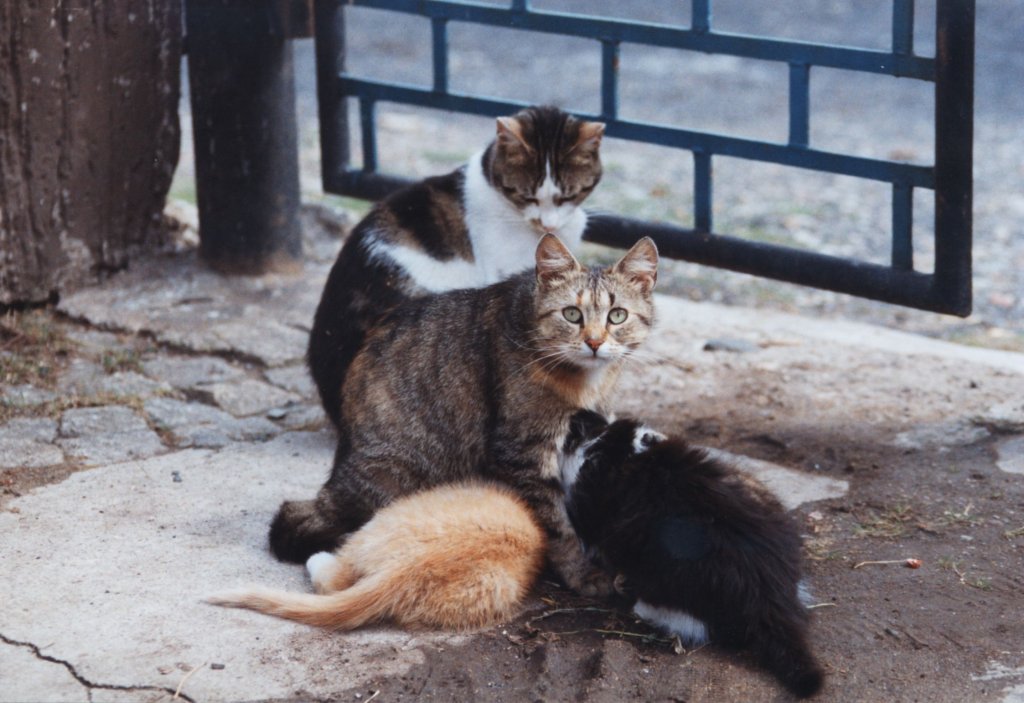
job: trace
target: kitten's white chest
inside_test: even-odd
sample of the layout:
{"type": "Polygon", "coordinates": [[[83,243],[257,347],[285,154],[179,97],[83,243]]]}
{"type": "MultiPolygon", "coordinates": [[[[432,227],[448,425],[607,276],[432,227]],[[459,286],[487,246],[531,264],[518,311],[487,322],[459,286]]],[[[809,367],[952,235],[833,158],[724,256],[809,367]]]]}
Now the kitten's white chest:
{"type": "MultiPolygon", "coordinates": [[[[482,166],[483,150],[472,157],[467,165],[465,185],[466,222],[473,248],[475,263],[480,277],[485,284],[497,282],[535,265],[535,254],[540,235],[511,203],[497,192],[485,179],[482,166]]],[[[578,247],[587,219],[579,208],[569,223],[555,234],[571,249],[578,247]]]]}

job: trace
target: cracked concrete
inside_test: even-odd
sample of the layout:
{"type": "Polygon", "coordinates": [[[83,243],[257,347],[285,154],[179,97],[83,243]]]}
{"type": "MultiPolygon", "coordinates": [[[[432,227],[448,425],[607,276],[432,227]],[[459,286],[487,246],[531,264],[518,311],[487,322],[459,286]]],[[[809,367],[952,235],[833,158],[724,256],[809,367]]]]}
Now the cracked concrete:
{"type": "Polygon", "coordinates": [[[103,703],[116,700],[117,696],[105,695],[100,693],[118,693],[131,694],[130,700],[142,703],[159,703],[179,699],[194,703],[192,698],[176,689],[146,685],[139,686],[96,682],[83,677],[71,663],[43,652],[36,644],[13,640],[0,633],[0,641],[10,647],[0,649],[0,675],[7,669],[7,676],[1,680],[10,681],[16,674],[19,680],[15,692],[15,697],[8,697],[8,691],[0,691],[0,702],[20,703],[51,700],[84,700],[90,703],[103,703]],[[54,673],[54,666],[63,668],[66,676],[54,673]]]}
{"type": "MultiPolygon", "coordinates": [[[[448,699],[513,700],[574,696],[591,684],[615,701],[655,691],[692,700],[765,699],[775,688],[715,652],[690,654],[684,667],[668,652],[600,636],[586,641],[547,635],[522,619],[492,631],[465,636],[377,628],[342,636],[244,612],[216,609],[201,602],[210,593],[251,583],[306,590],[303,569],[275,562],[266,551],[266,527],[281,499],[312,497],[329,469],[334,443],[299,363],[305,339],[279,329],[308,323],[330,261],[310,261],[300,276],[239,280],[209,275],[187,254],[139,265],[100,288],[71,296],[60,306],[82,326],[72,327],[81,345],[56,387],[109,390],[108,376],[136,374],[138,396],[87,395],[49,419],[46,392],[20,391],[14,411],[41,417],[16,417],[0,428],[0,456],[21,442],[56,447],[61,433],[114,446],[122,452],[89,468],[65,461],[52,477],[27,463],[7,470],[0,504],[1,700],[167,701],[179,685],[191,701],[355,699],[381,689],[388,700],[448,699]],[[147,340],[128,369],[106,369],[104,359],[125,357],[139,339],[147,340]],[[153,455],[132,457],[134,431],[156,439],[153,455]],[[263,350],[231,336],[242,327],[268,342],[263,350]],[[607,667],[576,666],[607,652],[607,667]],[[651,670],[661,677],[657,690],[644,681],[651,670]]],[[[884,690],[886,700],[998,700],[964,672],[984,670],[984,648],[1009,647],[1017,632],[1014,624],[965,655],[961,672],[932,682],[916,672],[938,670],[950,655],[943,623],[963,605],[965,583],[983,584],[971,550],[984,544],[992,588],[983,597],[1001,605],[1016,581],[1011,568],[1019,517],[1011,506],[1021,488],[1012,463],[1019,454],[1018,397],[1024,397],[1024,356],[952,345],[877,328],[660,298],[657,328],[641,363],[623,377],[616,410],[710,447],[763,477],[805,523],[813,561],[808,565],[815,594],[838,607],[816,612],[815,638],[835,685],[853,700],[878,700],[879,656],[887,629],[930,644],[901,659],[915,687],[884,690]],[[925,581],[913,582],[923,604],[891,606],[925,620],[907,623],[871,612],[880,592],[895,604],[909,592],[900,572],[866,584],[851,562],[914,552],[926,557],[925,581]],[[895,500],[915,505],[929,542],[864,542],[876,514],[895,500]],[[740,340],[739,351],[705,351],[708,339],[740,340]],[[952,553],[959,573],[934,566],[952,553]],[[966,534],[984,524],[990,537],[966,534]]],[[[534,617],[570,597],[545,584],[526,607],[534,617]]],[[[957,626],[1004,621],[1000,605],[957,626]]],[[[560,629],[587,632],[606,624],[586,624],[560,629]]]]}

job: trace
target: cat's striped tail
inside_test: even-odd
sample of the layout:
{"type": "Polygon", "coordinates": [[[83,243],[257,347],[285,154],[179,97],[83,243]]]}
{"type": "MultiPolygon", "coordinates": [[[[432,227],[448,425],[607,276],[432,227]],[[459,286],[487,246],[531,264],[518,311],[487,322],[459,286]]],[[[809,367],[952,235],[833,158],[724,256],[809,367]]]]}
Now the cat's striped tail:
{"type": "Polygon", "coordinates": [[[285,591],[256,587],[222,593],[207,598],[206,602],[219,606],[248,609],[314,626],[340,630],[352,630],[367,624],[378,622],[393,617],[392,604],[379,586],[366,579],[347,589],[320,595],[285,591]]]}

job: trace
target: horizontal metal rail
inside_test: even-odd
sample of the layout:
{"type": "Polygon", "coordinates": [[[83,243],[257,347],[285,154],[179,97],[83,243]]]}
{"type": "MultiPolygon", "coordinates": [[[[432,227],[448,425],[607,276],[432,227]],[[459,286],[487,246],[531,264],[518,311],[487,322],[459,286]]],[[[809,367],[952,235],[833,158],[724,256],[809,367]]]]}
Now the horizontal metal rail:
{"type": "Polygon", "coordinates": [[[439,0],[316,0],[316,26],[324,188],[332,192],[377,200],[408,181],[378,173],[375,114],[378,103],[393,103],[486,116],[507,115],[526,106],[524,102],[450,91],[448,64],[448,23],[459,22],[592,39],[601,43],[601,113],[579,116],[604,121],[608,136],[691,151],[694,161],[694,229],[606,216],[591,217],[585,237],[614,246],[630,246],[640,234],[653,235],[664,255],[728,269],[934,311],[965,315],[971,310],[971,186],[973,111],[974,0],[937,0],[936,58],[916,57],[913,46],[914,0],[893,0],[891,52],[718,32],[711,27],[711,0],[692,0],[690,27],[664,25],[529,9],[529,0],[512,0],[509,7],[439,0]],[[889,183],[892,187],[892,251],[888,266],[751,241],[714,232],[712,216],[714,157],[732,157],[889,183]],[[618,116],[618,72],[621,43],[712,53],[789,64],[789,133],[787,143],[775,143],[623,119],[618,116]],[[820,150],[810,146],[810,78],[814,65],[935,82],[936,165],[924,166],[820,150]],[[430,22],[433,72],[430,88],[349,75],[344,69],[344,4],[421,16],[430,22]],[[913,192],[918,188],[936,190],[934,275],[913,271],[913,192]],[[345,98],[357,98],[362,136],[362,167],[350,167],[345,98]]]}
{"type": "Polygon", "coordinates": [[[508,9],[482,4],[444,0],[352,0],[347,4],[427,17],[433,20],[458,21],[497,27],[586,38],[609,42],[630,43],[764,60],[797,63],[919,79],[930,81],[934,73],[934,59],[858,48],[826,45],[806,42],[777,40],[754,36],[656,24],[529,9],[508,9]]]}

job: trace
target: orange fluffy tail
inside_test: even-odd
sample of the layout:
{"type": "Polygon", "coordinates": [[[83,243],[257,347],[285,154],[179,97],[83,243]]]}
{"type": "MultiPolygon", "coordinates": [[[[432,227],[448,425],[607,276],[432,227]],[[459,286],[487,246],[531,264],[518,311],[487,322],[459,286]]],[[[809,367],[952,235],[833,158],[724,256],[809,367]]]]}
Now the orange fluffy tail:
{"type": "Polygon", "coordinates": [[[380,584],[371,584],[368,579],[358,582],[352,588],[321,595],[282,591],[258,587],[221,594],[208,598],[206,602],[219,606],[250,609],[266,614],[315,626],[343,630],[352,630],[369,623],[382,621],[391,615],[389,605],[381,596],[380,584]]]}

